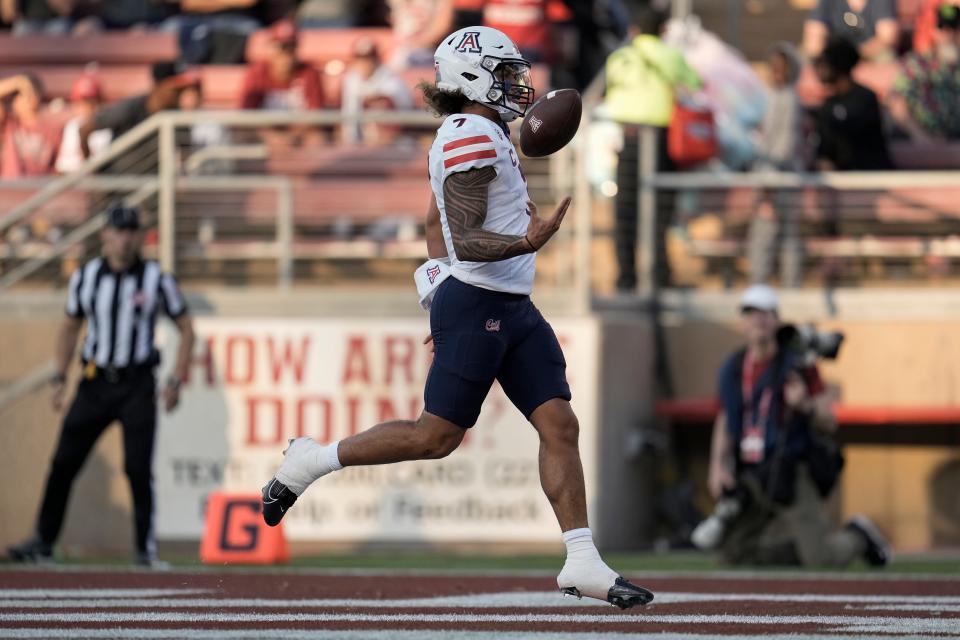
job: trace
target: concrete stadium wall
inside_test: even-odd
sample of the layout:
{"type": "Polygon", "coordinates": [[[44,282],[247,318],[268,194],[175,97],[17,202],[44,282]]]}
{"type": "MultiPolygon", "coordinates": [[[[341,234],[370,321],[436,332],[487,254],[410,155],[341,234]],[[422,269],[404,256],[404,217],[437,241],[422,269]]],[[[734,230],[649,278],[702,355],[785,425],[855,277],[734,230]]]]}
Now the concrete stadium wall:
{"type": "MultiPolygon", "coordinates": [[[[651,410],[649,329],[643,317],[632,313],[614,313],[600,319],[600,362],[607,362],[597,384],[600,415],[579,415],[583,425],[602,425],[600,441],[596,443],[603,464],[597,464],[600,499],[590,508],[595,515],[594,527],[601,545],[629,549],[637,544],[637,532],[650,526],[651,514],[638,507],[633,493],[621,489],[643,482],[642,469],[624,457],[624,444],[639,425],[649,421],[651,410]]],[[[43,387],[0,410],[0,482],[21,489],[0,493],[0,548],[24,539],[32,532],[61,418],[50,406],[49,390],[43,387]]],[[[132,535],[130,494],[122,469],[122,436],[118,425],[112,425],[96,446],[73,491],[60,546],[68,556],[130,555],[132,535]]],[[[263,315],[275,318],[316,317],[382,318],[395,317],[425,318],[410,297],[389,292],[357,292],[327,295],[219,290],[188,297],[196,315],[239,318],[263,315]]],[[[0,387],[34,369],[51,357],[53,341],[62,312],[60,296],[27,297],[18,302],[10,295],[0,302],[0,387]]],[[[549,318],[563,317],[567,300],[537,299],[537,303],[549,318]]],[[[316,544],[299,544],[302,550],[317,550],[316,544]]],[[[176,541],[176,549],[192,552],[186,547],[176,541]]],[[[76,369],[69,388],[73,393],[76,369]]]]}
{"type": "MultiPolygon", "coordinates": [[[[919,294],[905,302],[876,294],[841,308],[842,321],[821,322],[821,326],[843,329],[848,336],[839,362],[823,365],[823,375],[844,403],[860,405],[943,406],[958,403],[960,383],[954,363],[960,361],[960,311],[936,293],[919,294]]],[[[599,489],[593,524],[602,547],[627,549],[651,543],[658,531],[651,488],[662,472],[643,444],[645,429],[652,425],[653,369],[653,331],[640,310],[620,309],[599,311],[601,368],[598,383],[599,414],[593,418],[602,426],[599,443],[599,489]]],[[[959,463],[960,446],[891,446],[880,443],[847,447],[848,466],[838,498],[843,516],[863,511],[876,519],[900,549],[920,549],[960,543],[960,525],[938,515],[932,507],[933,486],[945,465],[959,463]]],[[[9,488],[0,494],[0,546],[18,541],[31,532],[60,418],[50,408],[46,388],[0,410],[0,483],[9,488]]],[[[130,496],[122,471],[120,430],[114,425],[99,443],[75,487],[61,545],[70,555],[129,554],[131,546],[130,496]]],[[[716,367],[739,342],[734,297],[701,295],[669,301],[665,335],[673,384],[678,396],[705,396],[713,393],[716,367]]],[[[273,316],[419,317],[415,305],[405,296],[363,290],[352,295],[259,293],[221,290],[190,297],[196,313],[248,318],[256,308],[273,316]]],[[[5,297],[0,303],[0,387],[49,358],[63,303],[57,295],[42,299],[5,297]]],[[[785,317],[803,320],[824,318],[826,312],[811,294],[785,300],[785,317]]],[[[709,508],[702,487],[704,451],[690,452],[700,506],[709,508]]],[[[548,318],[563,314],[561,302],[539,300],[548,318]]]]}

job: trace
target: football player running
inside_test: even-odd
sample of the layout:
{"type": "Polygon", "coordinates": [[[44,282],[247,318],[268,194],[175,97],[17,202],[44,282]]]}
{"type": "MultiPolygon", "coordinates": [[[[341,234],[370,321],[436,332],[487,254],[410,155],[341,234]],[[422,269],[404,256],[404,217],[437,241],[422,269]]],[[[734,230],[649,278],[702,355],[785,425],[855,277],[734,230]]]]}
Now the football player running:
{"type": "Polygon", "coordinates": [[[344,467],[446,457],[456,449],[476,420],[494,379],[537,431],[540,440],[539,465],[541,484],[559,522],[568,556],[556,582],[563,593],[594,598],[625,608],[651,601],[654,594],[627,581],[601,559],[588,526],[583,472],[578,447],[578,421],[571,407],[564,357],[554,331],[529,299],[534,278],[536,254],[558,230],[571,201],[566,197],[549,218],[541,218],[528,198],[527,187],[505,123],[522,116],[534,98],[528,64],[512,41],[497,29],[471,26],[446,37],[435,52],[436,85],[421,85],[428,104],[445,119],[429,152],[429,172],[433,195],[427,224],[431,259],[417,272],[424,306],[429,306],[434,359],[425,384],[424,410],[417,420],[393,420],[324,447],[307,436],[292,441],[275,476],[262,490],[264,519],[274,526],[314,480],[344,467]]]}

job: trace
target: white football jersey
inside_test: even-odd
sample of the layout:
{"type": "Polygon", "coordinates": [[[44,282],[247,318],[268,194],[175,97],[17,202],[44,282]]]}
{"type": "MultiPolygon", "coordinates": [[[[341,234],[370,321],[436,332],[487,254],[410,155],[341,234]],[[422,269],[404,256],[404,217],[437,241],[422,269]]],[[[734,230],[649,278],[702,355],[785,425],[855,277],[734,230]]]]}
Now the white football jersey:
{"type": "Polygon", "coordinates": [[[528,197],[527,186],[514,145],[498,124],[482,116],[470,114],[456,114],[448,117],[441,126],[429,153],[429,171],[431,184],[440,213],[443,235],[450,260],[452,275],[463,282],[486,289],[510,293],[529,295],[532,290],[535,268],[535,252],[496,262],[474,262],[462,261],[457,258],[446,216],[443,188],[444,182],[452,173],[490,166],[495,168],[497,176],[488,186],[487,215],[482,229],[501,234],[522,236],[526,234],[530,218],[527,208],[528,197]]]}

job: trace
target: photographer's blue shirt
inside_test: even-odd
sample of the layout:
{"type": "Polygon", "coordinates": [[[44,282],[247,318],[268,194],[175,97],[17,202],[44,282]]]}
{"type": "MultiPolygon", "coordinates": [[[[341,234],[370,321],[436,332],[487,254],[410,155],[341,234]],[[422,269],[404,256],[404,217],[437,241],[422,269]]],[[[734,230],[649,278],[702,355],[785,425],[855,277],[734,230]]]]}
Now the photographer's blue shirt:
{"type": "MultiPolygon", "coordinates": [[[[730,356],[720,369],[718,381],[719,399],[727,420],[727,430],[736,455],[738,468],[745,465],[740,456],[740,444],[744,434],[744,415],[763,416],[764,459],[768,459],[775,453],[784,418],[783,385],[788,371],[798,370],[807,384],[809,391],[813,396],[823,391],[823,384],[816,367],[800,367],[796,357],[789,353],[779,355],[764,365],[758,364],[754,375],[748,376],[753,380],[749,407],[745,407],[745,395],[743,386],[745,350],[741,349],[730,356]],[[764,404],[764,394],[769,398],[769,402],[764,404]]],[[[785,455],[796,459],[806,457],[810,444],[809,417],[794,413],[784,446],[785,455]]]]}

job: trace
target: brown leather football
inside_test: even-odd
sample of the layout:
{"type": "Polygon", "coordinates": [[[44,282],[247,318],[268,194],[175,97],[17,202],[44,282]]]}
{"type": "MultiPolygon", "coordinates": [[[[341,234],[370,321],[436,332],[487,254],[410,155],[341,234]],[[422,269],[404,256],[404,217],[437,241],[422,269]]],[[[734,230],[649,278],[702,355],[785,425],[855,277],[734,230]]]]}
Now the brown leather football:
{"type": "Polygon", "coordinates": [[[581,120],[582,106],[580,94],[575,89],[560,89],[551,91],[536,101],[528,110],[521,125],[519,138],[521,151],[528,157],[540,157],[549,155],[564,147],[576,134],[581,120]]]}

